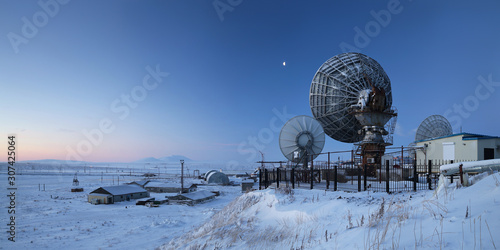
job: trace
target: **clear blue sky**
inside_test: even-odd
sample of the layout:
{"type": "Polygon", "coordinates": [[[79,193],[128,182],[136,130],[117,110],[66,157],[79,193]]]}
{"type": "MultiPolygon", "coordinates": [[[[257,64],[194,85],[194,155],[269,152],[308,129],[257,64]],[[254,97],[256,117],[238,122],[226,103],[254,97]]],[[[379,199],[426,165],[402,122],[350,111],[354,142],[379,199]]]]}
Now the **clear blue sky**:
{"type": "MultiPolygon", "coordinates": [[[[500,1],[494,1],[372,1],[211,1],[42,1],[44,8],[35,1],[1,1],[0,11],[0,81],[3,87],[0,104],[4,142],[7,134],[17,134],[19,160],[45,159],[49,158],[66,159],[72,150],[86,161],[131,161],[146,157],[160,157],[177,154],[201,161],[217,160],[243,165],[260,160],[254,152],[263,151],[267,160],[283,160],[278,144],[279,129],[284,123],[280,114],[285,108],[289,115],[311,115],[308,98],[311,80],[319,66],[329,58],[343,52],[342,45],[349,44],[352,50],[358,50],[378,61],[391,79],[394,104],[399,110],[398,127],[394,142],[398,146],[410,143],[420,122],[431,114],[446,114],[457,133],[462,125],[463,131],[500,136],[498,108],[500,103],[500,1]],[[154,89],[148,90],[141,86],[149,67],[168,73],[154,89]],[[135,109],[121,98],[132,93],[138,98],[135,109]],[[102,135],[88,140],[84,132],[101,130],[102,135]],[[98,124],[103,120],[109,123],[104,125],[108,133],[103,133],[98,124]],[[488,86],[477,79],[493,77],[488,86]]],[[[325,151],[350,150],[353,146],[327,138],[325,151]]]]}

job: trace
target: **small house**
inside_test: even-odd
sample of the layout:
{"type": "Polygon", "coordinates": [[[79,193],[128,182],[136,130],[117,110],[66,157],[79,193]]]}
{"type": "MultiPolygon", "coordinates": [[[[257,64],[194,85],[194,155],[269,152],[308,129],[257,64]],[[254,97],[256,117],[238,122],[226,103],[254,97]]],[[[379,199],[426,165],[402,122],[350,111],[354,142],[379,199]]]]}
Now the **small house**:
{"type": "Polygon", "coordinates": [[[183,204],[192,205],[206,201],[212,199],[214,199],[216,195],[214,193],[204,190],[200,191],[198,191],[190,193],[180,194],[176,196],[170,197],[168,199],[168,203],[169,205],[174,204],[183,204]]]}
{"type": "Polygon", "coordinates": [[[138,199],[142,198],[149,197],[149,192],[141,187],[134,185],[122,185],[118,186],[101,187],[93,191],[88,194],[88,202],[95,204],[112,204],[116,202],[124,201],[128,201],[132,199],[138,199]]]}

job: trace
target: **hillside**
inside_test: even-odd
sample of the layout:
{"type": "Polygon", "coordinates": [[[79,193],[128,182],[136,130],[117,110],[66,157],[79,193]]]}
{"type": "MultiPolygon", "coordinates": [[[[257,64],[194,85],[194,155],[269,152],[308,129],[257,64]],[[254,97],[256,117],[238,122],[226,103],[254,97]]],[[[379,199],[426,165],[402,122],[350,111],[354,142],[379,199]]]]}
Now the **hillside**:
{"type": "Polygon", "coordinates": [[[438,191],[422,191],[415,193],[406,193],[394,194],[362,192],[356,193],[334,192],[317,190],[285,189],[256,191],[240,196],[205,223],[180,237],[172,240],[160,248],[165,249],[325,249],[448,249],[494,249],[500,246],[500,241],[496,236],[500,235],[500,194],[500,173],[488,176],[484,174],[476,177],[470,187],[457,187],[456,183],[451,184],[442,178],[438,191]]]}

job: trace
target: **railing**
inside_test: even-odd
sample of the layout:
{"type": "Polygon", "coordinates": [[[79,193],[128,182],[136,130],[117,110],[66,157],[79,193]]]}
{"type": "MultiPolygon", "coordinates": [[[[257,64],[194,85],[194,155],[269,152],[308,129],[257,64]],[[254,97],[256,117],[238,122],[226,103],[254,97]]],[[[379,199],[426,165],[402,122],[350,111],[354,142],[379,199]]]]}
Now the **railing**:
{"type": "Polygon", "coordinates": [[[415,148],[406,148],[400,147],[398,152],[388,152],[384,156],[381,164],[372,165],[368,166],[352,160],[355,151],[351,152],[351,157],[347,156],[347,160],[341,161],[339,156],[339,160],[332,162],[332,156],[341,153],[345,153],[347,151],[323,153],[328,155],[328,159],[325,161],[318,160],[310,162],[307,168],[300,167],[294,168],[295,163],[289,162],[285,167],[271,168],[262,168],[259,172],[259,189],[264,189],[272,185],[277,187],[286,186],[293,188],[316,188],[336,191],[338,190],[354,192],[361,191],[375,191],[392,193],[395,192],[425,190],[431,190],[436,187],[439,174],[439,167],[444,164],[452,163],[452,161],[436,161],[426,160],[415,161],[415,148]]]}

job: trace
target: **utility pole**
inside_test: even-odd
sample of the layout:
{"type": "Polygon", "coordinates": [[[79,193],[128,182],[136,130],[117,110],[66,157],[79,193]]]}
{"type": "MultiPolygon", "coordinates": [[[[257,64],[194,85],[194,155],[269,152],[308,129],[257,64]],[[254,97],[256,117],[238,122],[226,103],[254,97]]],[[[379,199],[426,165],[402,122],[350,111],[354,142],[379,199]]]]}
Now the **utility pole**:
{"type": "Polygon", "coordinates": [[[261,151],[258,152],[261,154],[261,169],[262,169],[266,168],[264,166],[264,153],[261,151]]]}
{"type": "Polygon", "coordinates": [[[183,171],[184,173],[183,168],[184,160],[180,160],[181,166],[181,192],[182,194],[184,190],[183,175],[183,171]]]}

